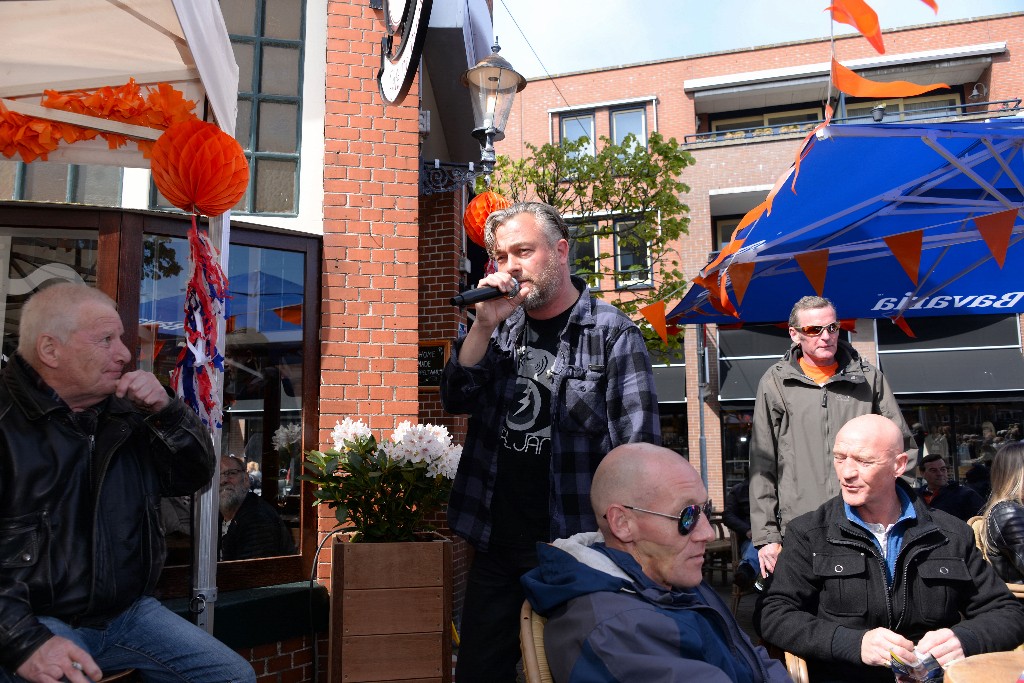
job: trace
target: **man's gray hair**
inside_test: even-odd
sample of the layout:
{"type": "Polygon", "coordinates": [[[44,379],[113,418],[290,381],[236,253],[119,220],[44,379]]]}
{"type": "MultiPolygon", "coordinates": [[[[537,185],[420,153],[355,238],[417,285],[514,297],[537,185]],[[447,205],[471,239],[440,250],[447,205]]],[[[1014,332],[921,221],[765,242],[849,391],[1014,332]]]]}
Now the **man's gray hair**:
{"type": "Polygon", "coordinates": [[[569,233],[567,225],[554,207],[542,202],[521,202],[504,209],[495,211],[490,214],[485,222],[484,233],[486,248],[489,254],[493,254],[494,248],[494,231],[519,214],[527,213],[533,216],[541,230],[548,240],[549,245],[554,245],[561,239],[569,240],[569,233]]]}
{"type": "Polygon", "coordinates": [[[99,290],[82,283],[61,282],[47,287],[33,294],[23,306],[20,320],[18,353],[30,363],[38,360],[36,356],[36,345],[40,337],[45,334],[57,338],[62,344],[67,342],[71,334],[81,326],[80,312],[84,304],[91,302],[107,305],[116,310],[116,303],[108,296],[99,290]]]}
{"type": "Polygon", "coordinates": [[[789,316],[788,326],[798,328],[798,315],[801,311],[808,310],[815,310],[828,307],[832,308],[838,314],[835,306],[829,299],[818,296],[805,296],[796,302],[793,307],[789,316]]]}

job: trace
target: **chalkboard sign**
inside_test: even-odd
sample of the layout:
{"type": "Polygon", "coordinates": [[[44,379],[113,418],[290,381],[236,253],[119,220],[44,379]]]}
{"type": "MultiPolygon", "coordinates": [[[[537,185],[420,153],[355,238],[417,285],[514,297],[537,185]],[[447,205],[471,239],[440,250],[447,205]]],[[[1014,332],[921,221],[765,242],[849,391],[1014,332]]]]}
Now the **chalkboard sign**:
{"type": "Polygon", "coordinates": [[[420,387],[431,387],[436,388],[440,386],[441,375],[448,358],[449,348],[449,341],[421,341],[419,345],[418,366],[418,383],[420,387]]]}

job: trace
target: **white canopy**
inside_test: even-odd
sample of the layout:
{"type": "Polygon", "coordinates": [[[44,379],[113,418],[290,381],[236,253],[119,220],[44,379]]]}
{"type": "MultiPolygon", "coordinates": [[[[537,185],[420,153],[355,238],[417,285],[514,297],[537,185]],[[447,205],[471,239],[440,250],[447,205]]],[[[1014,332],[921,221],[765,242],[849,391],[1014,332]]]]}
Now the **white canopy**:
{"type": "MultiPolygon", "coordinates": [[[[238,70],[217,0],[7,0],[0,2],[0,98],[11,111],[81,124],[100,130],[127,133],[155,139],[160,131],[96,120],[83,122],[80,117],[38,107],[44,89],[65,91],[124,85],[131,77],[141,86],[166,83],[183,92],[186,98],[197,102],[196,114],[202,118],[215,121],[226,133],[233,134],[236,119],[238,70]]],[[[148,167],[147,163],[132,145],[112,152],[102,140],[64,145],[49,157],[54,161],[148,167]]]]}

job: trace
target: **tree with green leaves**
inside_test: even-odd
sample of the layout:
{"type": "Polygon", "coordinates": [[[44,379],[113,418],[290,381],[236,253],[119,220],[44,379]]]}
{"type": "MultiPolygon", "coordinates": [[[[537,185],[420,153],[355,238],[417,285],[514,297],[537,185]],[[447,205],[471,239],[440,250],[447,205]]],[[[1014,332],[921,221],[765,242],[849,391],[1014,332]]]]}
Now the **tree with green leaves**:
{"type": "MultiPolygon", "coordinates": [[[[526,142],[530,154],[519,161],[499,155],[491,181],[493,190],[515,202],[540,200],[554,206],[571,226],[570,249],[573,272],[588,281],[596,295],[619,294],[611,301],[634,320],[642,319],[638,309],[653,302],[681,298],[688,279],[679,271],[677,240],[688,231],[688,207],[680,197],[691,189],[679,179],[684,169],[695,162],[691,154],[682,149],[674,137],[666,141],[660,133],[652,133],[645,147],[630,133],[619,146],[603,135],[596,154],[589,153],[590,141],[585,137],[559,145],[545,144],[541,148],[526,142]],[[620,252],[639,255],[641,263],[617,270],[615,256],[606,250],[614,242],[620,252]]],[[[678,347],[680,340],[670,336],[667,350],[650,325],[643,321],[640,326],[651,350],[665,352],[678,347]]]]}

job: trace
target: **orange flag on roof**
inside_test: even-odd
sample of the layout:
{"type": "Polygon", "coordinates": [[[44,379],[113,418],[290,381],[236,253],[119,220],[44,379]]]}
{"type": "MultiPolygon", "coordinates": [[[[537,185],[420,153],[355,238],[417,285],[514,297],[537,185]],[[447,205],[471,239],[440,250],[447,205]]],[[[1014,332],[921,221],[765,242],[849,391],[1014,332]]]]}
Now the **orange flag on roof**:
{"type": "Polygon", "coordinates": [[[823,297],[824,285],[828,262],[829,252],[828,248],[795,255],[795,259],[818,295],[823,297]]]}
{"type": "Polygon", "coordinates": [[[668,343],[667,324],[665,316],[666,310],[666,305],[664,301],[659,301],[638,309],[644,318],[648,320],[663,342],[668,343]]]}
{"type": "Polygon", "coordinates": [[[855,27],[878,52],[884,54],[885,51],[881,31],[876,12],[863,0],[833,0],[833,4],[826,9],[832,11],[832,20],[855,27]]]}
{"type": "Polygon", "coordinates": [[[838,89],[849,95],[857,97],[884,98],[895,98],[916,96],[940,88],[949,88],[948,84],[942,83],[919,85],[906,81],[878,82],[863,78],[841,64],[833,57],[832,62],[832,81],[838,89]]]}
{"type": "Polygon", "coordinates": [[[923,230],[916,230],[911,232],[895,235],[884,238],[886,244],[912,281],[917,286],[919,279],[919,270],[923,239],[923,230]]]}
{"type": "Polygon", "coordinates": [[[973,220],[997,263],[1000,269],[1003,267],[1017,212],[1014,208],[1006,211],[983,216],[975,217],[973,220]]]}

